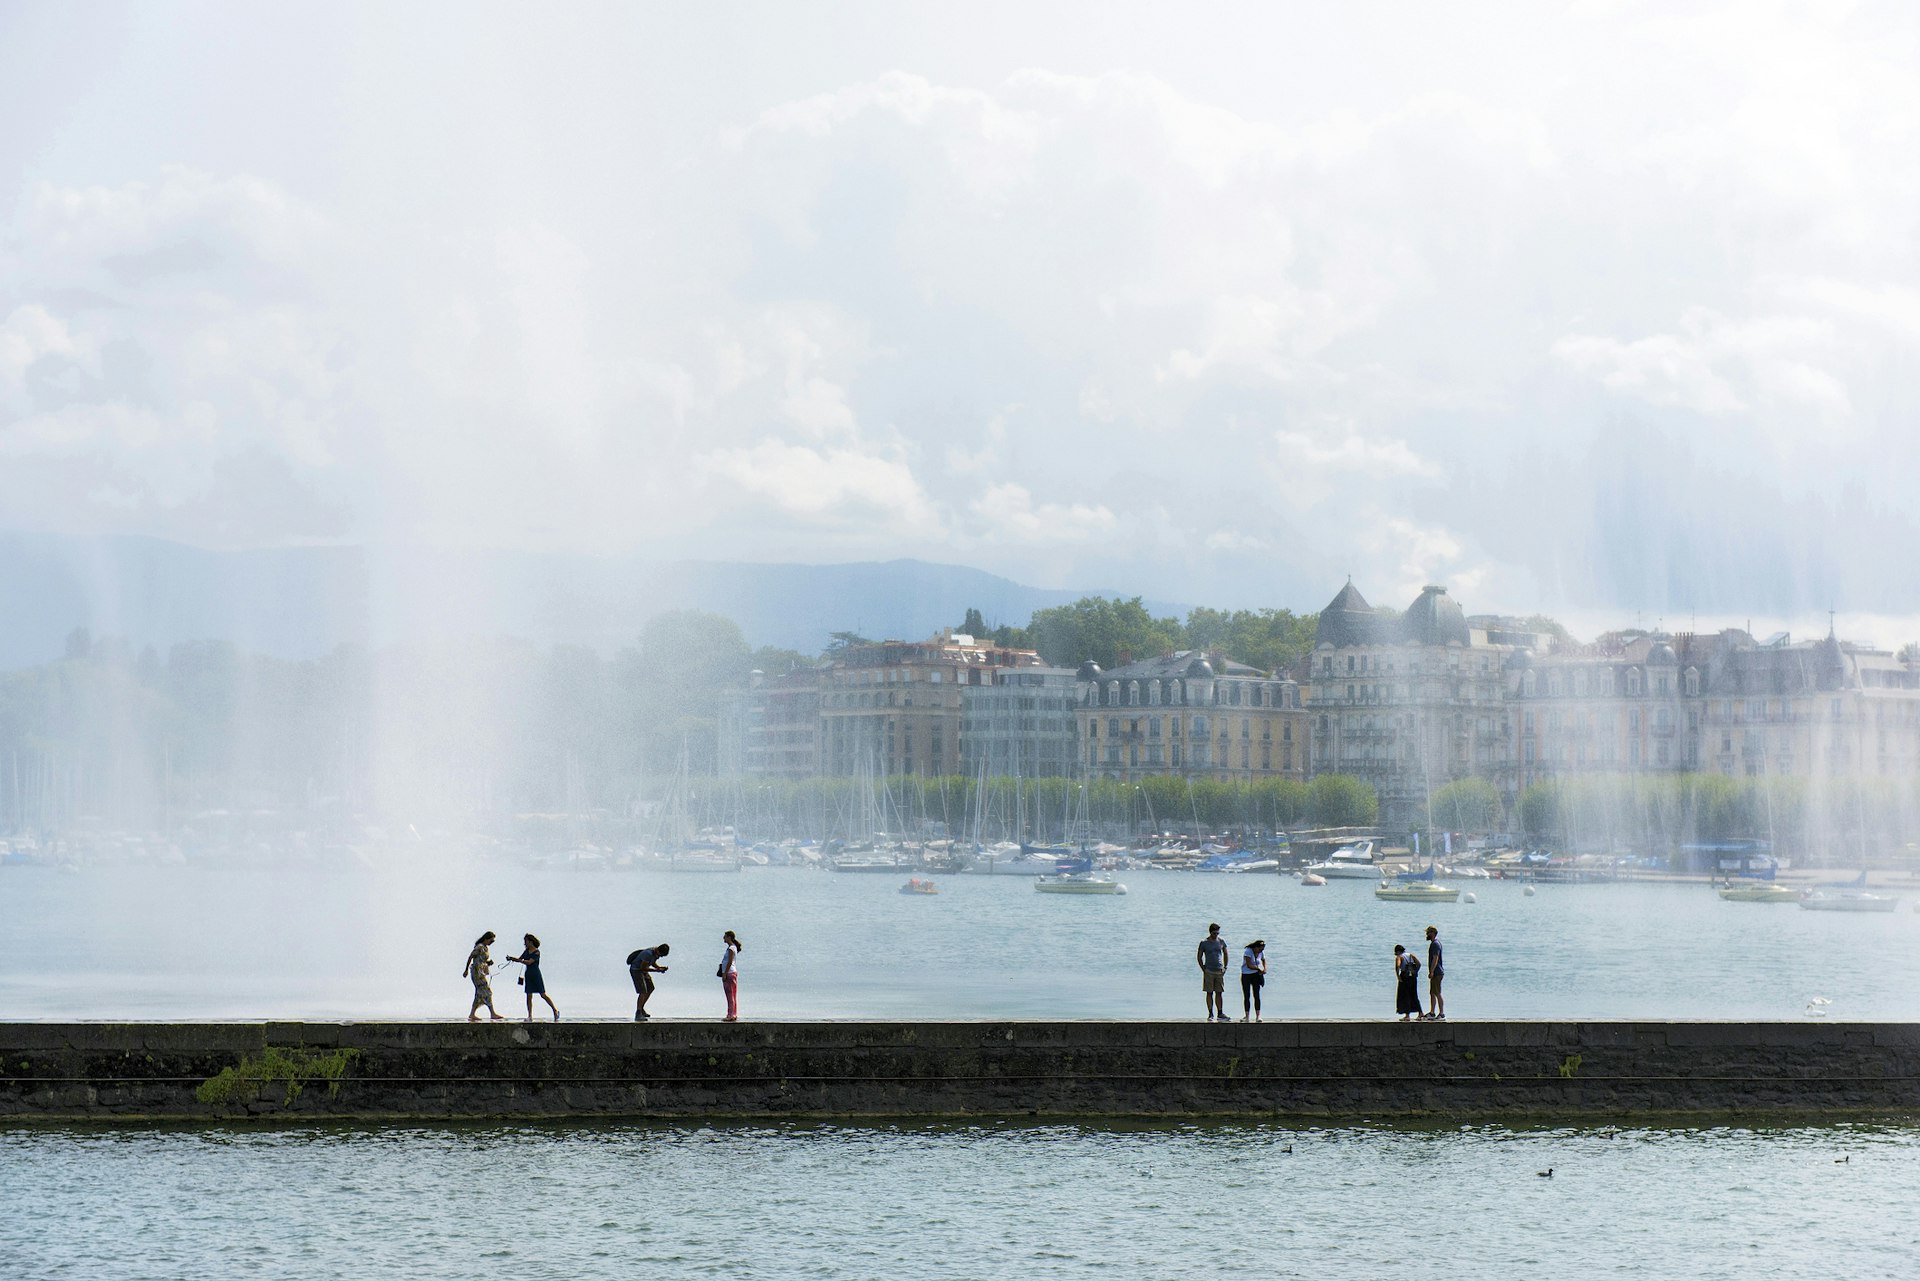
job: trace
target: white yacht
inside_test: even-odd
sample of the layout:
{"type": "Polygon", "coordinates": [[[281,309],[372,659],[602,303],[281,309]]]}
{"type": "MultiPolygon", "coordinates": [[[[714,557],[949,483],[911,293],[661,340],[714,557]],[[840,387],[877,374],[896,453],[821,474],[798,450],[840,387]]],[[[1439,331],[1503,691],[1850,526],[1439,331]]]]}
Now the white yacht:
{"type": "Polygon", "coordinates": [[[980,875],[1015,875],[1030,876],[1053,871],[1059,857],[1052,854],[1042,856],[1025,853],[1019,845],[1010,842],[975,849],[967,858],[963,866],[965,872],[980,875]]]}
{"type": "Polygon", "coordinates": [[[1116,881],[1112,877],[1092,872],[1068,872],[1035,878],[1034,888],[1037,892],[1059,894],[1104,895],[1123,895],[1127,893],[1125,885],[1116,881]]]}
{"type": "Polygon", "coordinates": [[[1441,885],[1425,880],[1410,881],[1388,880],[1377,885],[1374,891],[1376,899],[1391,901],[1434,902],[1456,902],[1460,893],[1457,888],[1441,885]]]}
{"type": "Polygon", "coordinates": [[[1739,883],[1729,883],[1718,888],[1718,896],[1726,901],[1772,903],[1797,902],[1802,898],[1801,891],[1786,885],[1765,881],[1751,881],[1739,883]]]}
{"type": "Polygon", "coordinates": [[[1799,900],[1800,907],[1805,910],[1863,912],[1892,912],[1898,907],[1899,898],[1861,889],[1828,887],[1815,889],[1799,900]]]}
{"type": "Polygon", "coordinates": [[[1376,843],[1372,840],[1362,840],[1336,849],[1325,861],[1308,865],[1304,870],[1330,879],[1354,879],[1375,880],[1379,879],[1379,869],[1374,865],[1376,843]]]}

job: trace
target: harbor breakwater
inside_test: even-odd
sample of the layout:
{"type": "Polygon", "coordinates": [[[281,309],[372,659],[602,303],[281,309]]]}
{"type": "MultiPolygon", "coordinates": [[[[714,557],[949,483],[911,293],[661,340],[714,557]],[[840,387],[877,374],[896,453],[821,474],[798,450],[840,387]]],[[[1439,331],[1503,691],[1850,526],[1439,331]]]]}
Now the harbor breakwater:
{"type": "Polygon", "coordinates": [[[1920,1113],[1920,1024],[1815,1022],[1277,1021],[1260,1024],[1132,1021],[1007,1022],[657,1022],[643,1023],[404,1023],[296,1022],[0,1024],[0,1123],[40,1120],[361,1119],[550,1117],[691,1118],[1038,1116],[1421,1118],[1733,1117],[1810,1119],[1920,1113]]]}

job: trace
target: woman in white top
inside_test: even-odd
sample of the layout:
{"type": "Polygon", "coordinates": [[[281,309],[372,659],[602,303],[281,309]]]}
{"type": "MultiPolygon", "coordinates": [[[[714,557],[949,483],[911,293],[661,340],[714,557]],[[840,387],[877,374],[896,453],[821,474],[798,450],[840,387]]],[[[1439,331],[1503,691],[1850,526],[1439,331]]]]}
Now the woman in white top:
{"type": "Polygon", "coordinates": [[[734,932],[729,929],[723,935],[724,953],[716,972],[722,983],[726,1001],[726,1013],[724,1021],[738,1021],[738,977],[736,963],[738,955],[743,949],[743,945],[734,932]]]}
{"type": "Polygon", "coordinates": [[[1245,947],[1243,954],[1240,976],[1243,999],[1243,1021],[1260,1021],[1261,995],[1268,964],[1264,955],[1265,940],[1257,939],[1245,947]]]}

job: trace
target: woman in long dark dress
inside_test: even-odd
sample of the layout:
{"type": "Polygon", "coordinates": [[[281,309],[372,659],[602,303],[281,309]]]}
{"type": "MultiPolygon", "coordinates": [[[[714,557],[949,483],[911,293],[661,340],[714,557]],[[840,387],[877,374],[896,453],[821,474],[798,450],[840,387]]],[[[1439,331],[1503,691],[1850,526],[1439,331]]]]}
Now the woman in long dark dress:
{"type": "Polygon", "coordinates": [[[546,991],[540,964],[540,942],[537,937],[529,933],[524,935],[524,949],[521,956],[508,958],[524,965],[525,971],[522,980],[525,992],[528,1023],[533,1019],[532,1002],[536,994],[546,1003],[552,1012],[554,1021],[559,1019],[557,1007],[546,991]]]}
{"type": "Polygon", "coordinates": [[[1418,960],[1406,951],[1403,945],[1396,944],[1394,948],[1394,971],[1397,979],[1396,996],[1396,1012],[1400,1014],[1402,1021],[1409,1021],[1410,1016],[1420,1014],[1422,1009],[1421,1001],[1417,988],[1418,960]]]}

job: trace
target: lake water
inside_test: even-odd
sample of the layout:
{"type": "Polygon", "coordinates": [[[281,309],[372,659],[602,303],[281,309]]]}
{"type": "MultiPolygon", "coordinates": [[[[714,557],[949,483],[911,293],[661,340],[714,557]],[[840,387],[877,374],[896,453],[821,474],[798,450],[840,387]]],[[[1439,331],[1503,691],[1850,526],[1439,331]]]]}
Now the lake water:
{"type": "Polygon", "coordinates": [[[536,1127],[0,1130],[0,1196],[17,1211],[0,1219],[0,1276],[27,1279],[310,1277],[624,1277],[1053,1279],[1490,1277],[1667,1278],[1913,1278],[1920,1247],[1910,1196],[1920,1174],[1920,1131],[1904,1128],[1626,1130],[1613,1137],[1571,1129],[1008,1126],[536,1127]]]}
{"type": "MultiPolygon", "coordinates": [[[[1033,1125],[672,1127],[598,1124],[535,1126],[0,1129],[0,1196],[21,1211],[0,1219],[0,1278],[339,1276],[464,1277],[527,1271],[572,1278],[651,1276],[1028,1278],[1244,1276],[1912,1277],[1920,1273],[1910,1191],[1920,1182],[1920,1128],[1584,1129],[1033,1125]]],[[[1023,878],[944,878],[938,897],[899,896],[899,879],[759,868],[736,875],[620,874],[422,862],[373,871],[0,868],[0,923],[11,960],[0,968],[0,1018],[461,1017],[467,1002],[460,963],[480,930],[543,935],[548,981],[568,1017],[625,1017],[632,1007],[622,959],[632,947],[666,939],[677,947],[654,1008],[668,1018],[718,1015],[717,935],[731,926],[747,940],[742,993],[748,1017],[1198,1017],[1192,950],[1211,919],[1237,944],[1264,935],[1274,962],[1270,1015],[1390,1018],[1389,950],[1437,922],[1448,947],[1450,1008],[1457,1017],[1802,1017],[1816,995],[1833,1018],[1920,1018],[1913,966],[1920,916],[1829,916],[1786,907],[1724,903],[1702,886],[1473,884],[1477,904],[1380,904],[1363,882],[1309,889],[1287,879],[1133,872],[1125,898],[1039,896],[1023,878]]]]}
{"type": "MultiPolygon", "coordinates": [[[[1392,944],[1418,948],[1425,924],[1438,924],[1447,949],[1449,1013],[1457,1017],[1674,1017],[1802,1019],[1816,996],[1832,1019],[1920,1020],[1918,891],[1892,915],[1852,915],[1722,901],[1703,885],[1544,885],[1531,897],[1513,882],[1464,882],[1479,901],[1439,906],[1377,902],[1365,881],[1306,888],[1289,878],[1143,871],[1125,874],[1126,897],[1041,896],[1024,877],[942,877],[937,897],[901,896],[901,877],[758,868],[734,874],[588,872],[423,860],[384,869],[266,871],[189,868],[0,869],[0,923],[10,960],[0,967],[0,1018],[460,1017],[470,996],[459,970],[475,936],[495,929],[508,955],[528,929],[542,936],[546,979],[566,1018],[627,1018],[633,1005],[623,959],[632,948],[667,940],[675,947],[651,1010],[665,1017],[714,1017],[722,1010],[714,969],[724,928],[742,935],[742,1009],[748,1018],[1198,1017],[1202,1008],[1192,957],[1208,921],[1219,921],[1236,947],[1259,935],[1270,943],[1269,1016],[1390,1017],[1392,944]]],[[[510,969],[494,983],[503,1004],[519,999],[510,969]]]]}

